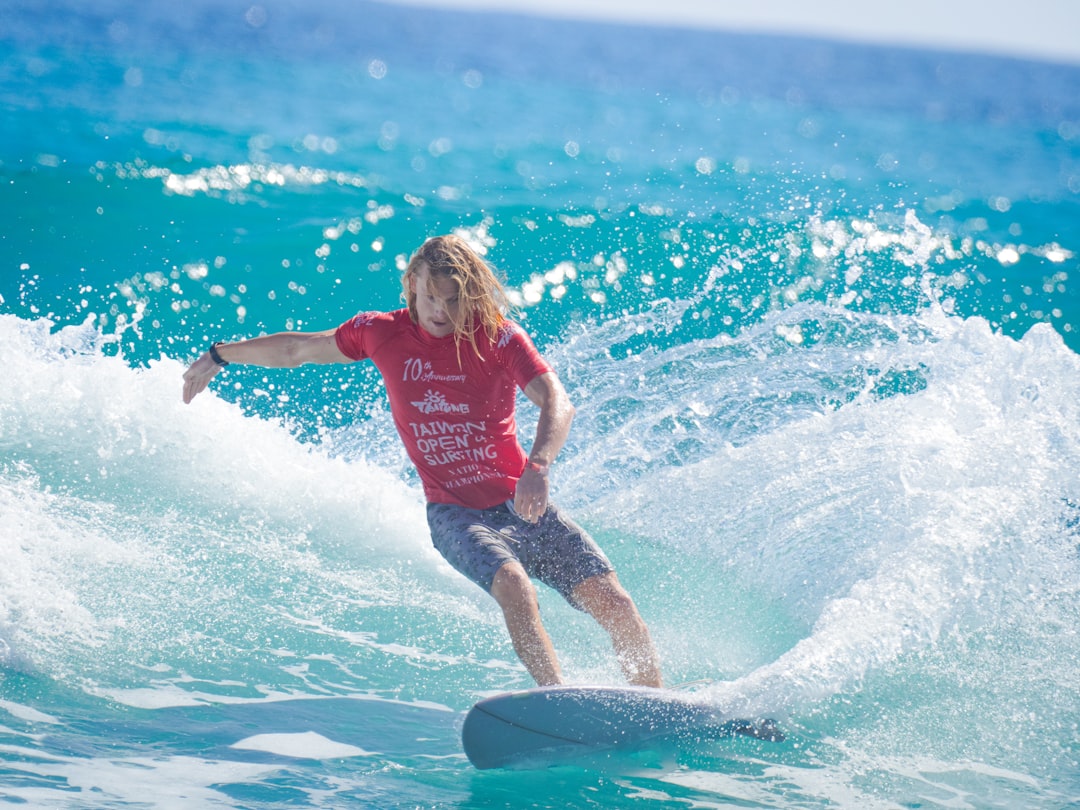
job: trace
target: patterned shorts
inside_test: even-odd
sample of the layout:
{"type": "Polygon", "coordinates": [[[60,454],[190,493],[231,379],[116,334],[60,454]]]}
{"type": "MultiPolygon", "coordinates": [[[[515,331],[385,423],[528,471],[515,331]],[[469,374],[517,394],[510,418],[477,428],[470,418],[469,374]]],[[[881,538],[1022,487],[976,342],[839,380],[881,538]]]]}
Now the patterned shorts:
{"type": "Polygon", "coordinates": [[[530,576],[557,590],[572,605],[581,609],[572,596],[573,590],[589,577],[613,571],[613,566],[590,536],[551,503],[536,525],[519,518],[508,503],[480,510],[447,504],[428,503],[427,516],[434,546],[454,568],[489,592],[496,573],[501,566],[513,560],[519,561],[530,576]]]}

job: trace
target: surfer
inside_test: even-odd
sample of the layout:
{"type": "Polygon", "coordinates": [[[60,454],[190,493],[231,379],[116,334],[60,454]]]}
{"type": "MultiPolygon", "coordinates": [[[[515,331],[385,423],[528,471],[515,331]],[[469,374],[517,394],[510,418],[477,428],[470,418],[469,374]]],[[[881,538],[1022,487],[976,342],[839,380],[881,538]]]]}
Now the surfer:
{"type": "Polygon", "coordinates": [[[532,576],[558,590],[573,606],[592,615],[608,633],[624,675],[631,684],[661,687],[659,661],[647,627],[607,558],[589,535],[549,501],[549,472],[568,435],[575,411],[558,376],[519,325],[507,318],[508,300],[493,271],[461,237],[446,235],[429,238],[410,259],[402,279],[405,308],[388,312],[362,312],[337,327],[317,332],[283,332],[230,343],[214,343],[185,371],[183,397],[187,404],[229,363],[291,368],[306,363],[348,363],[370,358],[383,377],[395,426],[422,481],[433,544],[452,566],[489,592],[501,607],[515,652],[539,686],[562,683],[561,669],[551,641],[541,621],[532,576]],[[540,411],[530,452],[526,453],[517,439],[515,399],[518,386],[540,411]]]}

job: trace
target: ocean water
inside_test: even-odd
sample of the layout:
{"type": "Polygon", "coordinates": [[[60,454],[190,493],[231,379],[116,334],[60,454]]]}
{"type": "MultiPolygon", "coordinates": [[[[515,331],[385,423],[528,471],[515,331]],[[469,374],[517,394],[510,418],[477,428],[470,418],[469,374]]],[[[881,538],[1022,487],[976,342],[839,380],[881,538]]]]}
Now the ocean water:
{"type": "MultiPolygon", "coordinates": [[[[57,808],[712,808],[1064,808],[1080,802],[1080,66],[786,38],[433,11],[343,0],[153,3],[7,0],[0,8],[0,774],[0,796],[8,805],[57,808]],[[397,307],[401,264],[426,236],[462,232],[504,275],[519,317],[560,373],[579,411],[553,480],[557,499],[602,542],[653,630],[669,683],[697,682],[698,694],[725,711],[775,716],[789,735],[781,745],[743,739],[620,754],[544,771],[475,772],[459,748],[462,714],[480,696],[529,685],[490,598],[450,570],[429,545],[419,485],[396,441],[376,373],[365,364],[286,371],[231,367],[191,406],[180,403],[182,370],[211,341],[290,329],[328,329],[361,309],[397,307]]],[[[591,623],[544,589],[540,604],[569,679],[619,683],[607,642],[591,623]]],[[[523,401],[525,442],[535,413],[523,401]]]]}

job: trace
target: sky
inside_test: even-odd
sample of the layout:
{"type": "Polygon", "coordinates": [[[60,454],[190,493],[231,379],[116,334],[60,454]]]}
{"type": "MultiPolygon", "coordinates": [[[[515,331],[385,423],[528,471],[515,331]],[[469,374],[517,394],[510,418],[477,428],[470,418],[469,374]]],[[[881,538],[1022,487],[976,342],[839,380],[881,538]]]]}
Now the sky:
{"type": "Polygon", "coordinates": [[[698,0],[388,0],[400,4],[476,10],[496,10],[554,17],[611,20],[817,37],[1007,55],[1080,65],[1080,0],[906,0],[900,3],[877,0],[698,0]]]}

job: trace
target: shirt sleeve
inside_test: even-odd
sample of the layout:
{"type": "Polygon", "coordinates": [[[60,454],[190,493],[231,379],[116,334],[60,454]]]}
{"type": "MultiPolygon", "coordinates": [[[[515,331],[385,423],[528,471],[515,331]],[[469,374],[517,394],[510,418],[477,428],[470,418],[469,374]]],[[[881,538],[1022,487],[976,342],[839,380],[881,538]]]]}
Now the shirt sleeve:
{"type": "Polygon", "coordinates": [[[371,351],[371,332],[369,328],[381,313],[375,312],[362,312],[346,321],[338,327],[335,333],[335,338],[338,349],[345,355],[354,360],[361,360],[370,357],[371,351]]]}
{"type": "Polygon", "coordinates": [[[523,389],[539,375],[553,371],[552,366],[542,357],[529,336],[518,324],[508,320],[500,328],[498,343],[502,363],[509,372],[518,387],[523,389]]]}

